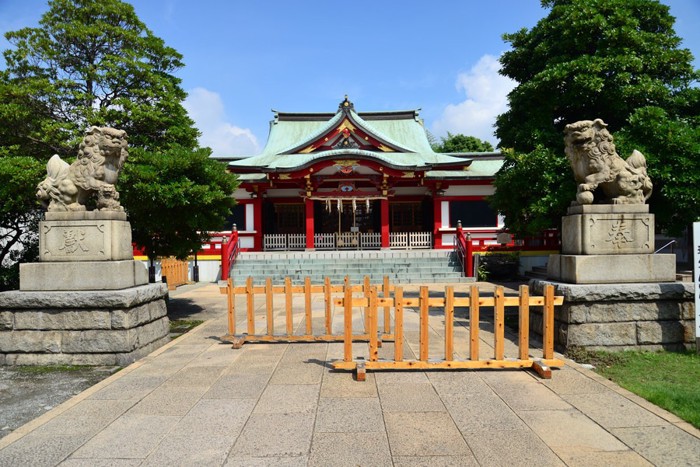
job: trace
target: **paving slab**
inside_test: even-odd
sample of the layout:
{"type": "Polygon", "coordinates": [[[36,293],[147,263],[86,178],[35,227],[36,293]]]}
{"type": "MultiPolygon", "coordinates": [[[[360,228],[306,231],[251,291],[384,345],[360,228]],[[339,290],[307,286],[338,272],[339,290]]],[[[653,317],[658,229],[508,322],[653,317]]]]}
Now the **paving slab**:
{"type": "MultiPolygon", "coordinates": [[[[674,416],[570,361],[547,381],[523,370],[439,371],[368,371],[365,382],[355,382],[350,372],[334,371],[329,361],[343,357],[343,343],[289,344],[248,343],[237,350],[217,339],[226,332],[225,298],[214,284],[175,293],[189,301],[187,311],[193,320],[203,315],[209,321],[0,439],[0,466],[30,465],[103,466],[162,465],[296,466],[323,465],[465,466],[476,465],[566,465],[575,466],[616,465],[696,465],[700,455],[700,432],[674,416]]],[[[441,356],[440,316],[431,316],[434,357],[441,356]]],[[[355,342],[352,355],[368,355],[368,344],[355,342]]],[[[405,358],[413,358],[416,342],[405,342],[405,358]]],[[[380,354],[391,359],[394,344],[386,342],[380,354]]],[[[482,337],[481,354],[492,352],[488,337],[482,337]]],[[[239,319],[245,319],[245,302],[239,303],[239,319]]],[[[335,312],[332,320],[342,326],[342,312],[335,312]]],[[[486,320],[480,324],[485,336],[491,324],[486,320]]],[[[303,328],[303,319],[295,318],[295,326],[303,328]]],[[[407,324],[417,326],[415,313],[407,324]]],[[[255,305],[264,312],[264,301],[255,305]]]]}

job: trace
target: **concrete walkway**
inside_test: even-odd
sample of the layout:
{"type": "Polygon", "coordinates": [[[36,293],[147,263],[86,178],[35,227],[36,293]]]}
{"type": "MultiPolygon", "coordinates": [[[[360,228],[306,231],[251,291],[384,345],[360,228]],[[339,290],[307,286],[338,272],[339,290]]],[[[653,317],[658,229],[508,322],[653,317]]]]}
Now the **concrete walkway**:
{"type": "MultiPolygon", "coordinates": [[[[541,465],[697,465],[700,461],[700,432],[681,420],[575,364],[568,364],[546,381],[527,371],[407,372],[368,372],[366,382],[354,382],[350,374],[331,372],[328,362],[343,355],[341,343],[295,344],[247,344],[237,351],[217,339],[226,333],[225,298],[212,283],[197,287],[187,286],[172,294],[172,303],[178,316],[207,318],[202,325],[12,433],[0,440],[0,466],[203,465],[301,465],[417,465],[541,465]]],[[[355,344],[359,353],[367,345],[355,344]]]]}

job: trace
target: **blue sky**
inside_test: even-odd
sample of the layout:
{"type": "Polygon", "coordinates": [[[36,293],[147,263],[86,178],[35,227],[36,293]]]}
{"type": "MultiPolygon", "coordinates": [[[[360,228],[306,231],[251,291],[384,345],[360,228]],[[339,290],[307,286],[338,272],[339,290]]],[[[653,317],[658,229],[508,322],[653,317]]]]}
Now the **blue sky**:
{"type": "MultiPolygon", "coordinates": [[[[476,0],[446,1],[406,0],[398,1],[358,0],[351,2],[320,1],[132,0],[136,13],[152,32],[184,56],[185,67],[177,73],[189,95],[185,105],[202,133],[200,144],[211,147],[216,155],[255,154],[265,145],[273,109],[281,111],[333,112],[346,93],[358,111],[420,109],[427,128],[439,138],[448,132],[469,134],[497,143],[492,131],[496,115],[506,110],[506,95],[513,84],[497,74],[497,57],[508,48],[500,35],[530,27],[547,14],[538,0],[476,0]]],[[[695,67],[700,69],[700,0],[663,0],[676,18],[676,32],[696,58],[695,67]]],[[[45,0],[0,0],[0,33],[38,24],[39,18],[48,8],[45,0]]],[[[3,36],[0,49],[9,47],[3,36]]]]}

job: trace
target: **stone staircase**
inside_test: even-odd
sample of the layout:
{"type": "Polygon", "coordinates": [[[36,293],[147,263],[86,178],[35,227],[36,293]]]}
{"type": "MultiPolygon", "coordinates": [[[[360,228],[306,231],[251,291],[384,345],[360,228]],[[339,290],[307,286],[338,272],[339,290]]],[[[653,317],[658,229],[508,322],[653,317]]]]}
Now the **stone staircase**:
{"type": "Polygon", "coordinates": [[[290,277],[293,284],[301,284],[308,275],[313,284],[321,284],[328,276],[333,284],[341,284],[347,274],[352,283],[357,284],[361,283],[365,276],[369,276],[372,283],[381,283],[385,275],[394,284],[451,282],[470,282],[474,279],[463,277],[459,260],[453,250],[419,250],[403,251],[327,251],[305,252],[244,252],[239,255],[231,272],[234,284],[242,285],[249,276],[253,277],[254,284],[263,284],[268,276],[276,284],[283,284],[285,277],[290,277]]]}
{"type": "Polygon", "coordinates": [[[548,278],[547,269],[547,265],[543,266],[537,266],[533,267],[530,271],[525,271],[525,276],[530,279],[540,279],[545,280],[548,278]]]}

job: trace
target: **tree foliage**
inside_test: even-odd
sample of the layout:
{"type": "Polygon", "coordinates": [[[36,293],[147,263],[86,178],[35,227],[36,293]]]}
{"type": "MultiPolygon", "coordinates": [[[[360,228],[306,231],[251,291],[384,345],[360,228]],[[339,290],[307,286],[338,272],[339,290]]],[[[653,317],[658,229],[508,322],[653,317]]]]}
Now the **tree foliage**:
{"type": "MultiPolygon", "coordinates": [[[[32,157],[44,162],[55,152],[68,159],[74,158],[85,130],[93,125],[113,127],[126,130],[129,136],[130,156],[118,187],[138,242],[146,242],[149,237],[158,237],[158,254],[183,256],[188,252],[199,247],[202,231],[219,229],[233,202],[230,196],[236,180],[222,165],[203,156],[208,151],[198,149],[197,131],[182,104],[186,95],[174,73],[183,66],[181,55],[158,38],[139,20],[132,6],[119,0],[49,0],[49,7],[36,28],[25,28],[5,34],[12,47],[4,51],[6,70],[0,74],[0,157],[32,157]],[[170,228],[142,204],[147,198],[154,209],[159,205],[173,216],[170,228]],[[190,157],[191,179],[178,168],[190,157]],[[176,222],[178,217],[188,217],[187,222],[176,222]],[[169,157],[177,159],[178,163],[169,163],[169,157]],[[212,215],[202,214],[209,209],[212,215]]],[[[26,182],[32,191],[40,180],[39,176],[26,182]]],[[[28,211],[23,207],[14,212],[18,219],[28,211]]]]}
{"type": "Polygon", "coordinates": [[[446,137],[442,137],[440,143],[433,145],[433,149],[437,152],[447,153],[486,152],[492,152],[494,149],[492,145],[488,142],[472,136],[468,136],[461,134],[453,134],[448,132],[446,137]]]}
{"type": "MultiPolygon", "coordinates": [[[[565,125],[583,119],[603,118],[614,135],[631,124],[630,118],[635,113],[637,130],[628,132],[627,141],[649,149],[649,171],[655,184],[678,186],[672,189],[659,186],[651,200],[652,208],[662,198],[667,198],[660,205],[674,203],[673,198],[682,187],[670,178],[655,180],[656,163],[667,164],[667,159],[674,157],[685,158],[688,164],[697,164],[697,153],[652,153],[659,145],[641,138],[655,138],[652,132],[640,130],[642,126],[658,124],[645,118],[653,118],[659,114],[640,110],[651,107],[662,109],[672,121],[692,126],[697,123],[685,118],[697,111],[697,89],[691,87],[699,75],[692,67],[693,57],[689,50],[681,48],[681,40],[673,29],[674,19],[669,13],[669,8],[655,0],[542,0],[542,6],[551,10],[535,27],[502,36],[513,48],[501,56],[501,73],[519,83],[509,95],[509,110],[497,118],[496,131],[501,146],[525,155],[517,159],[523,161],[530,155],[535,158],[542,156],[539,148],[546,148],[556,157],[564,158],[562,132],[565,125]]],[[[505,223],[512,228],[522,220],[531,216],[537,226],[557,225],[565,203],[552,203],[552,210],[539,212],[536,208],[543,193],[532,190],[524,194],[515,191],[515,186],[500,182],[499,189],[507,190],[495,199],[495,208],[504,211],[509,207],[512,213],[505,223]],[[514,196],[522,200],[519,206],[502,204],[514,196]]],[[[531,174],[530,167],[515,162],[505,166],[498,177],[514,180],[531,174]]],[[[571,177],[570,172],[559,174],[559,164],[551,168],[542,167],[544,175],[555,177],[553,185],[558,187],[571,177]]],[[[687,222],[698,215],[688,211],[679,215],[687,222]]],[[[677,227],[662,221],[661,227],[677,227]]],[[[573,200],[573,190],[566,199],[573,200]]]]}

